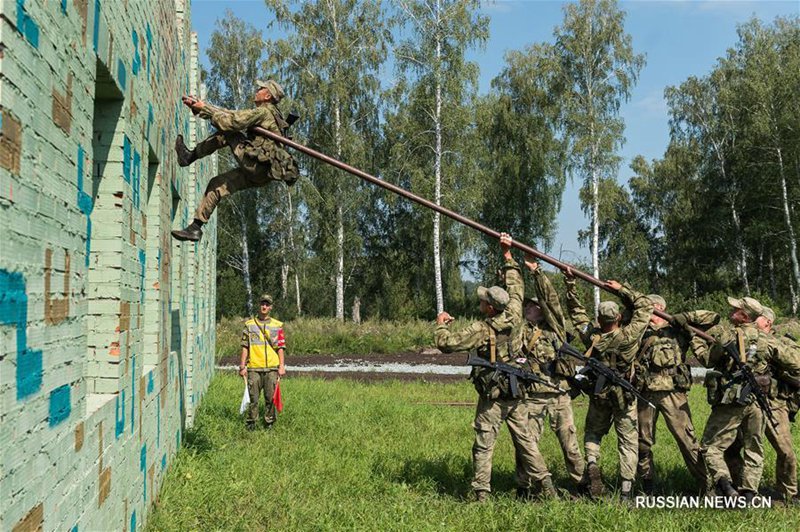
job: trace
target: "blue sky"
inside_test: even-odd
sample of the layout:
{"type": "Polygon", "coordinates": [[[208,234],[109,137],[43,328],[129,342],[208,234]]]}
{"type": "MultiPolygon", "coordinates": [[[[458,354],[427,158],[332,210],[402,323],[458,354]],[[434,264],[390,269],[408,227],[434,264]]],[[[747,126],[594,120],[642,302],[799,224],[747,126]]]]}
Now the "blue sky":
{"type": "MultiPolygon", "coordinates": [[[[629,163],[637,154],[649,159],[662,157],[668,141],[668,115],[663,93],[667,86],[676,85],[692,75],[703,76],[737,39],[736,26],[754,16],[764,21],[772,21],[776,16],[800,14],[800,1],[734,1],[726,0],[704,1],[683,0],[663,1],[640,0],[620,2],[627,14],[626,30],[632,36],[634,51],[646,54],[647,62],[629,101],[620,108],[625,124],[626,142],[620,152],[623,159],[618,178],[624,184],[631,175],[629,163]]],[[[487,92],[492,79],[503,69],[505,51],[523,48],[534,42],[552,41],[553,29],[562,23],[564,2],[532,0],[509,0],[483,4],[482,11],[490,17],[490,38],[484,49],[471,52],[469,58],[480,65],[480,92],[487,92]]],[[[203,63],[207,65],[205,51],[216,22],[228,8],[237,16],[266,31],[270,16],[262,0],[192,0],[192,24],[197,33],[203,63]]],[[[558,256],[563,248],[563,259],[569,262],[589,257],[589,249],[579,247],[577,240],[578,230],[587,226],[588,222],[581,212],[578,197],[579,181],[567,185],[558,219],[558,232],[551,254],[558,256]]]]}

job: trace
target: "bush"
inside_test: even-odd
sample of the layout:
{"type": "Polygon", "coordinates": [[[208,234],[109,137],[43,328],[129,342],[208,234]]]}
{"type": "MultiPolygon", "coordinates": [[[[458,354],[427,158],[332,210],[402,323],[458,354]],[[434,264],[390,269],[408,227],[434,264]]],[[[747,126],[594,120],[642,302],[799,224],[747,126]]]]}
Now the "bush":
{"type": "MultiPolygon", "coordinates": [[[[416,319],[405,321],[370,320],[357,324],[350,322],[341,322],[332,318],[299,318],[285,323],[284,328],[287,340],[288,353],[292,355],[311,354],[350,355],[384,354],[414,351],[433,345],[433,335],[435,327],[432,321],[416,319]]],[[[223,318],[217,323],[217,360],[224,356],[237,355],[240,351],[240,341],[244,318],[223,318]]],[[[453,324],[455,330],[467,325],[470,321],[463,319],[453,324]]]]}

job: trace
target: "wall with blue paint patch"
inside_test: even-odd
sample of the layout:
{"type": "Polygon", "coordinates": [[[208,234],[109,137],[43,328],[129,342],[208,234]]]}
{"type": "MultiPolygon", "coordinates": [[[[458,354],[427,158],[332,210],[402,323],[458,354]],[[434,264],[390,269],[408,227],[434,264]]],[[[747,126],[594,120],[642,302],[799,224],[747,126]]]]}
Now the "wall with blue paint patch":
{"type": "Polygon", "coordinates": [[[198,73],[196,37],[191,34],[187,0],[62,0],[54,2],[18,0],[4,2],[0,33],[2,89],[0,93],[0,379],[0,451],[3,465],[0,477],[0,530],[133,530],[143,527],[164,477],[213,373],[216,233],[213,218],[201,244],[177,244],[168,231],[185,224],[209,178],[217,171],[215,156],[189,168],[178,168],[171,140],[180,132],[195,143],[208,129],[179,104],[181,94],[204,94],[198,73]]]}

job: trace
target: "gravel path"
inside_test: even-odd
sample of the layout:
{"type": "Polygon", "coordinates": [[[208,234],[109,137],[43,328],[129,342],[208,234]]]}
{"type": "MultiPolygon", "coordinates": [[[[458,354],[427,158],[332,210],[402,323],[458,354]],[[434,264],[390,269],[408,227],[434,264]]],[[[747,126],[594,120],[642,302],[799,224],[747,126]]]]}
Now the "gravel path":
{"type": "MultiPolygon", "coordinates": [[[[372,355],[345,357],[337,357],[329,355],[294,356],[287,359],[287,375],[298,374],[328,379],[341,378],[364,381],[399,380],[446,381],[450,382],[467,378],[471,368],[465,365],[467,357],[466,353],[446,354],[428,351],[417,353],[404,353],[384,355],[372,355]]],[[[224,357],[217,366],[217,370],[234,371],[238,370],[238,360],[234,357],[224,357]]],[[[702,378],[706,372],[706,368],[692,367],[692,374],[696,381],[702,378]]]]}

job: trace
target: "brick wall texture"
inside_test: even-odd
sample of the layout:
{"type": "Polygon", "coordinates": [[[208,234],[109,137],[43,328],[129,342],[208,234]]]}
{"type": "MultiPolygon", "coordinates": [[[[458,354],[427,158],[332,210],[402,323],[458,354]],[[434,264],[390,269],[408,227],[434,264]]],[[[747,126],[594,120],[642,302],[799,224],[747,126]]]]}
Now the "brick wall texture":
{"type": "Polygon", "coordinates": [[[196,120],[180,102],[181,94],[203,95],[198,68],[196,36],[190,32],[189,0],[0,0],[0,455],[0,530],[135,530],[143,527],[167,471],[213,374],[216,230],[212,219],[200,244],[173,242],[169,230],[186,225],[209,178],[217,172],[215,155],[186,168],[178,168],[173,147],[176,134],[184,134],[189,145],[208,132],[206,122],[196,120]]]}

